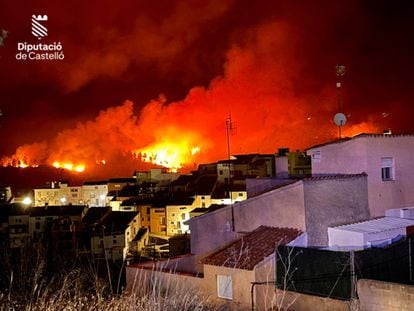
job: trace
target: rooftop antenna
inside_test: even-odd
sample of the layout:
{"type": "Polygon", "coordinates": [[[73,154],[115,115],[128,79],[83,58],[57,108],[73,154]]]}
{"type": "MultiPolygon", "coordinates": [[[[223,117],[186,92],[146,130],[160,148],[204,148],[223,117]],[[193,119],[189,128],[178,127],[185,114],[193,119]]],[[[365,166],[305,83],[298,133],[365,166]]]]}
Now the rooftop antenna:
{"type": "Polygon", "coordinates": [[[231,218],[232,230],[234,233],[235,229],[234,207],[233,205],[231,189],[232,179],[231,166],[230,161],[231,157],[230,148],[230,135],[235,129],[231,116],[231,112],[226,120],[226,131],[227,145],[228,159],[229,161],[227,165],[228,165],[228,194],[230,199],[231,213],[231,218]]]}
{"type": "Polygon", "coordinates": [[[341,89],[342,85],[341,82],[342,78],[345,74],[345,66],[343,65],[337,65],[336,68],[336,74],[338,78],[336,85],[337,90],[338,102],[338,111],[335,115],[334,118],[334,122],[338,127],[338,139],[341,139],[342,135],[341,130],[342,126],[345,125],[347,120],[345,115],[341,112],[342,108],[342,102],[341,89]]]}
{"type": "Polygon", "coordinates": [[[227,145],[228,159],[229,161],[231,156],[230,149],[230,134],[233,132],[234,128],[231,116],[231,113],[230,113],[228,118],[226,118],[226,131],[227,145]]]}

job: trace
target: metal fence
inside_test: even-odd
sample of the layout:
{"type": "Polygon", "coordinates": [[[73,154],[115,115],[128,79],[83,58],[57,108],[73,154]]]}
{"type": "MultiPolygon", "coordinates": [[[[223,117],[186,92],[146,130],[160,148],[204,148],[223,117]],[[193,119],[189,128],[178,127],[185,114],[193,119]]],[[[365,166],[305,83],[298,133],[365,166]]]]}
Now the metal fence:
{"type": "Polygon", "coordinates": [[[356,297],[356,283],[359,278],[364,278],[408,284],[413,284],[413,263],[412,252],[414,239],[410,237],[386,247],[380,248],[374,248],[358,251],[349,251],[349,252],[285,246],[279,246],[276,250],[276,272],[277,288],[338,299],[350,299],[356,297]]]}

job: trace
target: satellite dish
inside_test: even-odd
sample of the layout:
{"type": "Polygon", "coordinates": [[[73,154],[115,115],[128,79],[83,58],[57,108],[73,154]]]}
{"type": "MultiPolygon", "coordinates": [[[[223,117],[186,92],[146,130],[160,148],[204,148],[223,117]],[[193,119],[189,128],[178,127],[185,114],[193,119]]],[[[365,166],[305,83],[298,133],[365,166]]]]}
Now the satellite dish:
{"type": "Polygon", "coordinates": [[[337,126],[341,126],[345,125],[345,124],[347,120],[346,121],[346,116],[342,113],[337,113],[334,117],[334,122],[337,126]]]}

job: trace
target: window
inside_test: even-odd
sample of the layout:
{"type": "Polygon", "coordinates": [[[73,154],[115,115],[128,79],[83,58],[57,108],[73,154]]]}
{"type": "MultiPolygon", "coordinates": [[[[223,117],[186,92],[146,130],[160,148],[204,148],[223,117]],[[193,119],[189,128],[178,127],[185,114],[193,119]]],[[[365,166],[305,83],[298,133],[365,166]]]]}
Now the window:
{"type": "Polygon", "coordinates": [[[244,196],[243,195],[243,193],[239,192],[238,195],[240,197],[244,196]]]}
{"type": "Polygon", "coordinates": [[[36,222],[35,224],[35,228],[36,230],[40,230],[40,222],[36,222]]]}
{"type": "Polygon", "coordinates": [[[233,297],[232,288],[232,277],[230,276],[221,275],[217,275],[217,296],[221,298],[230,299],[234,298],[233,297]]]}
{"type": "Polygon", "coordinates": [[[184,220],[186,219],[186,214],[184,213],[181,214],[181,219],[184,220]]]}
{"type": "Polygon", "coordinates": [[[383,181],[395,180],[394,179],[394,162],[392,157],[383,157],[385,158],[381,158],[381,176],[383,181]]]}

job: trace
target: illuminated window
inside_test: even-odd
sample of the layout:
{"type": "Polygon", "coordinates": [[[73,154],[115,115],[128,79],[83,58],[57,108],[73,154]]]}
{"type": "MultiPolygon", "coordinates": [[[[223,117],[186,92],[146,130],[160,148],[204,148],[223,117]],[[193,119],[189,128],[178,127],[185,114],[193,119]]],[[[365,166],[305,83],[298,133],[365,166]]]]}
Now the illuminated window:
{"type": "Polygon", "coordinates": [[[231,276],[221,275],[217,275],[217,296],[221,298],[230,299],[230,301],[233,297],[232,286],[232,278],[231,276]]]}
{"type": "Polygon", "coordinates": [[[394,180],[394,162],[392,157],[383,157],[385,158],[381,158],[381,176],[383,181],[387,181],[394,180]]]}

